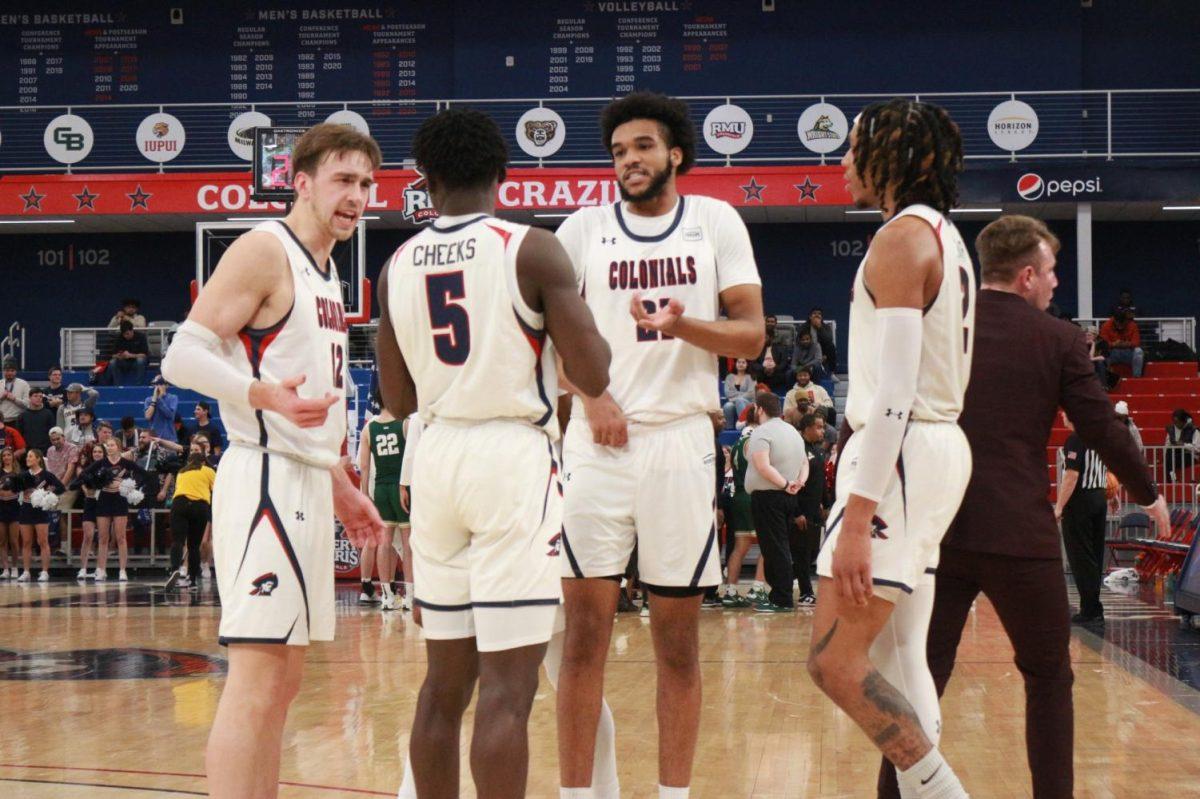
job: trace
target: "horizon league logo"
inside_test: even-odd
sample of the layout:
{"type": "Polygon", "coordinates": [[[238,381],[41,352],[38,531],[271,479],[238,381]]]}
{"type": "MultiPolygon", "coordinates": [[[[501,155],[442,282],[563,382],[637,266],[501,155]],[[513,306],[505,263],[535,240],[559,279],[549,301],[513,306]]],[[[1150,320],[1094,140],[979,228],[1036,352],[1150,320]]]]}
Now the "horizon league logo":
{"type": "Polygon", "coordinates": [[[1062,180],[1045,180],[1039,175],[1035,173],[1027,173],[1019,177],[1017,184],[1017,191],[1020,197],[1027,201],[1035,201],[1044,197],[1049,200],[1055,195],[1068,195],[1072,197],[1082,194],[1102,194],[1101,178],[1097,176],[1090,179],[1062,180]]]}

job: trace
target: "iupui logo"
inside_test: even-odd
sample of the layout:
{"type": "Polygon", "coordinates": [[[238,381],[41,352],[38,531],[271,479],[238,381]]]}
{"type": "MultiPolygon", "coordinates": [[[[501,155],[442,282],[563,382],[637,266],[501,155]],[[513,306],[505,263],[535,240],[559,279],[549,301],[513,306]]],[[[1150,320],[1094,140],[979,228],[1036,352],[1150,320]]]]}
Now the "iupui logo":
{"type": "Polygon", "coordinates": [[[430,223],[439,216],[438,211],[432,206],[427,187],[427,181],[424,176],[420,176],[403,190],[403,218],[410,223],[419,224],[430,223]]]}
{"type": "Polygon", "coordinates": [[[1017,191],[1020,197],[1027,201],[1035,201],[1044,197],[1049,200],[1056,195],[1065,195],[1073,197],[1083,194],[1103,194],[1100,178],[1065,180],[1045,180],[1039,175],[1035,173],[1027,173],[1019,177],[1017,184],[1017,191]]]}
{"type": "Polygon", "coordinates": [[[270,596],[279,584],[279,579],[275,573],[265,573],[254,580],[252,584],[254,587],[249,593],[256,596],[270,596]]]}
{"type": "Polygon", "coordinates": [[[714,121],[710,123],[710,133],[712,137],[717,139],[726,138],[740,140],[746,133],[747,126],[745,122],[739,121],[714,121]]]}

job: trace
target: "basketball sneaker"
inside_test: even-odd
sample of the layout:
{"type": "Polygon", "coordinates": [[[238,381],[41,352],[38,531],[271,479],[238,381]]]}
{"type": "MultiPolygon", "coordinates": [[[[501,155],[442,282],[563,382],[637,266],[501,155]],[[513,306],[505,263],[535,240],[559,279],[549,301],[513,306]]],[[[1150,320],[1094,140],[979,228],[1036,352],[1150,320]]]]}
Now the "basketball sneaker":
{"type": "Polygon", "coordinates": [[[0,573],[0,579],[9,579],[9,568],[4,568],[0,573]]]}
{"type": "Polygon", "coordinates": [[[182,575],[180,570],[174,570],[167,579],[164,585],[164,590],[169,591],[173,589],[179,584],[181,580],[186,581],[187,578],[182,575]]]}
{"type": "Polygon", "coordinates": [[[129,578],[125,569],[120,569],[118,578],[119,582],[128,582],[129,578]]]}
{"type": "Polygon", "coordinates": [[[82,581],[86,580],[89,575],[86,569],[81,568],[78,571],[75,579],[78,581],[82,581]]]}
{"type": "Polygon", "coordinates": [[[48,572],[44,570],[41,570],[36,581],[41,582],[48,582],[50,578],[48,572]]]}
{"type": "Polygon", "coordinates": [[[28,582],[30,579],[30,573],[28,570],[24,570],[17,578],[17,582],[28,582]]]}
{"type": "Polygon", "coordinates": [[[798,605],[803,606],[815,606],[816,602],[816,597],[812,594],[802,594],[798,601],[798,605]]]}
{"type": "Polygon", "coordinates": [[[96,583],[105,582],[106,580],[106,570],[96,569],[94,573],[94,578],[96,583]]]}
{"type": "Polygon", "coordinates": [[[399,597],[394,594],[390,594],[385,596],[384,596],[380,604],[381,611],[394,611],[402,609],[401,602],[399,597]]]}
{"type": "Polygon", "coordinates": [[[751,607],[754,603],[749,599],[739,594],[735,588],[729,586],[726,592],[721,599],[722,606],[727,609],[737,609],[751,607]]]}
{"type": "Polygon", "coordinates": [[[796,608],[780,606],[773,603],[768,598],[763,598],[762,600],[755,603],[753,607],[754,611],[760,613],[793,613],[796,608]]]}

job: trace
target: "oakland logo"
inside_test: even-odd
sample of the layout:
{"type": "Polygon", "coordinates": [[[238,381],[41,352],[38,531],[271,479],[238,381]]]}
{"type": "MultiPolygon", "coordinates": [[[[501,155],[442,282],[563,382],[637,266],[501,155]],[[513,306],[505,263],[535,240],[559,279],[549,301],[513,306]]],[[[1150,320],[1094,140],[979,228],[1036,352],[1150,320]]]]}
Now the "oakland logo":
{"type": "Polygon", "coordinates": [[[558,122],[554,120],[529,120],[524,123],[524,133],[527,139],[537,147],[543,147],[554,139],[558,126],[558,122]]]}
{"type": "Polygon", "coordinates": [[[1038,199],[1045,193],[1045,183],[1041,177],[1035,173],[1027,173],[1019,177],[1017,184],[1017,192],[1022,199],[1029,201],[1033,201],[1038,199]]]}
{"type": "Polygon", "coordinates": [[[427,187],[427,179],[419,174],[418,178],[406,186],[402,193],[403,199],[403,206],[402,215],[405,220],[414,224],[425,224],[431,222],[438,217],[438,211],[432,206],[427,187]]]}

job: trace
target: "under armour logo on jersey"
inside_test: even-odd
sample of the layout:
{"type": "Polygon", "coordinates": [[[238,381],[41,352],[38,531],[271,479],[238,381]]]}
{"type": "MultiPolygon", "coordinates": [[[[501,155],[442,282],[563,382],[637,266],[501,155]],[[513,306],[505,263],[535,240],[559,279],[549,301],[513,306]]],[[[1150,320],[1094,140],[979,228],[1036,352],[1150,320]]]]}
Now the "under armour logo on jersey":
{"type": "Polygon", "coordinates": [[[547,553],[547,557],[559,557],[561,553],[561,548],[563,533],[560,531],[549,540],[548,544],[550,549],[547,553]]]}
{"type": "Polygon", "coordinates": [[[617,244],[617,237],[603,237],[602,235],[601,242],[603,244],[617,244]]]}
{"type": "Polygon", "coordinates": [[[871,523],[871,538],[876,539],[886,540],[890,537],[882,532],[888,528],[888,525],[878,516],[873,516],[871,523]]]}
{"type": "Polygon", "coordinates": [[[295,519],[298,521],[304,521],[305,519],[304,513],[301,511],[295,511],[295,519]]]}
{"type": "Polygon", "coordinates": [[[250,595],[263,596],[270,596],[279,584],[279,579],[275,573],[265,573],[254,580],[252,584],[255,587],[250,591],[250,595]]]}
{"type": "Polygon", "coordinates": [[[904,412],[900,410],[895,410],[888,408],[885,413],[885,418],[889,418],[893,416],[901,420],[904,416],[904,412]]]}

